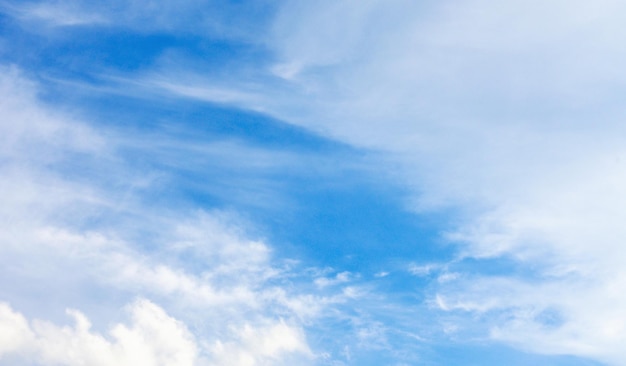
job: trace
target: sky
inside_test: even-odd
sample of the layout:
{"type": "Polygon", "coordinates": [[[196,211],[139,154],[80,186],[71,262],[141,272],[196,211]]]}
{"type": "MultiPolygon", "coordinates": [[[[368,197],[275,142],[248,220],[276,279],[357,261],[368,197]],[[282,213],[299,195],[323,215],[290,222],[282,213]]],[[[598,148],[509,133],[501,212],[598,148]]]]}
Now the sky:
{"type": "Polygon", "coordinates": [[[358,365],[471,365],[626,366],[626,111],[621,97],[626,93],[626,3],[615,0],[408,1],[404,0],[137,0],[96,2],[81,0],[0,0],[0,365],[178,365],[203,366],[358,365]]]}

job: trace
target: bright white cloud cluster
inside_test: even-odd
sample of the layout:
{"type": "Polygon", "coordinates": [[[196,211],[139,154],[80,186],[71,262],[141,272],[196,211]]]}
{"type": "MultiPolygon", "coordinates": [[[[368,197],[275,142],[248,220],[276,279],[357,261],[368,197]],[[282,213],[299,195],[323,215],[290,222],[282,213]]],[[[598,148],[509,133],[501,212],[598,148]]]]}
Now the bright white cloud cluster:
{"type": "Polygon", "coordinates": [[[198,353],[195,341],[185,326],[169,316],[158,306],[146,300],[138,300],[130,307],[132,318],[130,325],[118,324],[113,327],[108,338],[92,331],[90,321],[81,313],[74,310],[68,311],[76,323],[72,326],[60,326],[44,321],[33,321],[31,326],[23,315],[16,312],[4,303],[0,305],[2,326],[0,332],[7,341],[0,357],[12,354],[22,354],[26,360],[46,364],[81,365],[85,364],[98,365],[167,365],[171,364],[184,365],[197,365],[198,353]]]}
{"type": "Polygon", "coordinates": [[[35,320],[28,322],[23,315],[15,311],[6,303],[0,304],[0,337],[3,341],[0,357],[20,355],[22,360],[46,364],[81,365],[87,364],[94,365],[234,365],[250,366],[257,365],[280,365],[289,362],[306,362],[306,358],[294,357],[285,358],[285,354],[311,354],[302,331],[281,321],[261,327],[246,326],[238,330],[230,341],[217,340],[208,344],[199,343],[191,333],[185,324],[169,316],[162,308],[147,300],[137,300],[128,307],[131,317],[129,324],[120,323],[113,326],[106,335],[93,331],[85,315],[75,310],[69,310],[68,314],[74,319],[74,325],[60,326],[47,321],[35,320]],[[202,357],[200,350],[201,344],[208,356],[202,357]]]}

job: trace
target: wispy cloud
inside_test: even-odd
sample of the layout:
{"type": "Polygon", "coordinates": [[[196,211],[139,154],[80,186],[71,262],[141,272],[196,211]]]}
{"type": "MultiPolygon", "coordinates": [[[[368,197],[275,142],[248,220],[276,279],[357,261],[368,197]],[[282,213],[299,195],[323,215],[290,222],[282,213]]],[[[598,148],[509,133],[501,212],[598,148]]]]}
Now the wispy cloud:
{"type": "Polygon", "coordinates": [[[15,17],[26,22],[37,21],[49,26],[58,27],[66,27],[86,25],[98,25],[108,23],[108,20],[100,14],[88,12],[76,6],[78,4],[60,3],[35,3],[17,4],[9,2],[2,5],[3,10],[11,14],[15,17]]]}
{"type": "Polygon", "coordinates": [[[267,16],[258,16],[272,14],[276,5],[268,1],[261,1],[253,3],[237,3],[221,0],[195,0],[148,2],[139,0],[127,1],[113,1],[105,3],[95,3],[87,1],[68,1],[62,0],[50,2],[41,1],[27,2],[9,0],[0,5],[3,11],[28,24],[34,29],[42,27],[102,26],[131,29],[141,32],[164,31],[173,31],[185,34],[209,34],[222,38],[254,40],[266,23],[267,16]]]}

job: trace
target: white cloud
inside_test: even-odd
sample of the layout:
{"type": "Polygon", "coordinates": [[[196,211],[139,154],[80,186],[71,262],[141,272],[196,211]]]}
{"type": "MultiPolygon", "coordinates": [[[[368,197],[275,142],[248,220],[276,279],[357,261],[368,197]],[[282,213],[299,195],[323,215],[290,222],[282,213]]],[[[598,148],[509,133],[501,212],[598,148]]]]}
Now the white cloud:
{"type": "Polygon", "coordinates": [[[130,314],[130,322],[113,324],[105,335],[95,331],[85,315],[75,310],[66,311],[75,322],[70,326],[62,326],[46,321],[35,319],[27,322],[23,315],[16,312],[4,303],[0,304],[0,336],[4,341],[0,350],[0,360],[10,355],[16,360],[46,364],[81,365],[209,365],[213,366],[230,365],[252,366],[257,365],[285,365],[295,362],[305,364],[314,358],[307,345],[302,329],[287,324],[281,320],[257,326],[245,325],[232,331],[232,340],[226,341],[198,342],[184,323],[170,316],[159,306],[145,299],[138,299],[126,308],[130,314]],[[299,353],[305,357],[292,358],[299,353]]]}
{"type": "MultiPolygon", "coordinates": [[[[311,352],[308,347],[305,340],[304,335],[300,329],[287,325],[283,321],[279,321],[262,327],[253,328],[248,325],[236,330],[237,342],[225,342],[218,341],[211,345],[212,354],[217,365],[229,365],[234,364],[243,366],[266,365],[287,365],[295,360],[280,360],[285,352],[298,352],[309,356],[309,362],[313,359],[311,352]]],[[[302,359],[298,362],[307,362],[307,359],[302,359]]]]}
{"type": "Polygon", "coordinates": [[[198,359],[197,345],[185,325],[169,316],[158,306],[146,300],[137,300],[130,308],[132,319],[130,325],[118,324],[111,328],[109,336],[104,336],[91,330],[91,325],[88,319],[80,312],[73,310],[67,311],[76,323],[72,326],[59,326],[45,321],[33,320],[30,326],[21,314],[15,312],[7,304],[2,304],[2,333],[14,336],[13,345],[16,341],[22,341],[11,349],[4,348],[0,354],[0,358],[11,353],[18,353],[24,360],[47,364],[82,365],[86,364],[95,365],[195,365],[198,359]]]}
{"type": "MultiPolygon", "coordinates": [[[[45,276],[46,285],[59,290],[55,295],[65,301],[67,291],[81,291],[62,274],[69,268],[73,268],[72,275],[81,282],[95,287],[93,291],[107,293],[111,296],[127,298],[126,293],[150,295],[180,314],[182,319],[193,324],[198,321],[206,325],[196,330],[203,343],[227,344],[251,365],[266,364],[265,359],[273,360],[271,364],[280,364],[282,356],[300,353],[307,359],[311,357],[304,333],[298,324],[301,319],[312,319],[311,307],[323,307],[324,299],[289,294],[265,282],[278,272],[265,259],[257,260],[244,257],[223,257],[213,262],[207,262],[197,276],[182,269],[177,269],[157,259],[130,249],[129,244],[116,242],[96,234],[80,235],[54,230],[46,230],[38,235],[42,242],[28,244],[28,253],[8,253],[12,262],[34,260],[37,264],[46,263],[49,268],[19,268],[29,276],[45,276]],[[295,325],[289,325],[284,321],[273,321],[278,314],[291,318],[295,325]],[[252,259],[253,264],[250,268],[241,267],[237,262],[250,263],[252,259]],[[305,302],[298,307],[293,306],[293,302],[305,302]]],[[[196,353],[205,355],[207,359],[215,359],[216,365],[227,364],[224,354],[209,347],[190,352],[197,347],[195,343],[183,342],[187,336],[184,324],[167,316],[160,307],[148,301],[139,301],[131,307],[134,324],[130,326],[116,325],[110,333],[116,342],[105,341],[102,336],[89,333],[89,323],[81,313],[71,312],[77,323],[75,329],[55,326],[48,322],[35,322],[33,326],[38,339],[19,342],[29,334],[22,316],[5,309],[3,332],[19,343],[15,346],[8,343],[6,352],[37,349],[46,364],[58,362],[72,364],[86,363],[107,365],[122,364],[192,364],[196,353]],[[111,358],[99,357],[100,353],[111,354],[111,358]],[[62,358],[69,354],[73,355],[71,359],[62,358]]],[[[238,244],[220,240],[220,250],[232,251],[238,244]]],[[[27,276],[11,273],[21,286],[29,286],[27,276]]],[[[81,302],[90,309],[98,308],[86,298],[80,298],[81,302]]]]}
{"type": "Polygon", "coordinates": [[[34,337],[25,318],[20,314],[16,312],[5,303],[0,303],[0,357],[4,354],[17,351],[25,348],[29,341],[34,337]]]}
{"type": "Polygon", "coordinates": [[[321,277],[317,278],[314,282],[318,287],[323,288],[328,286],[332,286],[348,282],[351,280],[351,272],[343,272],[337,273],[334,277],[328,278],[330,277],[321,277]]]}
{"type": "Polygon", "coordinates": [[[285,63],[276,65],[273,69],[277,75],[294,81],[299,72],[311,67],[321,67],[349,61],[355,56],[354,50],[358,47],[364,47],[368,41],[369,34],[363,31],[370,23],[377,10],[384,9],[386,3],[378,0],[358,1],[319,1],[314,4],[304,1],[295,0],[285,2],[274,22],[273,29],[273,43],[283,51],[286,57],[285,63]],[[338,22],[329,20],[335,20],[340,17],[342,21],[338,22]]]}
{"type": "MultiPolygon", "coordinates": [[[[476,319],[482,319],[490,330],[490,336],[494,339],[512,344],[528,351],[553,354],[575,354],[593,358],[611,364],[619,365],[623,363],[624,351],[620,346],[626,339],[624,333],[626,326],[622,304],[626,300],[622,294],[622,287],[624,282],[622,273],[613,273],[614,277],[610,279],[582,276],[532,282],[507,278],[479,278],[463,279],[445,285],[437,297],[437,305],[445,311],[459,310],[473,313],[476,319]]],[[[469,332],[477,325],[470,320],[456,324],[462,331],[469,332]]]]}
{"type": "Polygon", "coordinates": [[[414,263],[413,263],[409,265],[408,270],[412,275],[419,276],[425,276],[429,275],[434,271],[440,269],[441,265],[436,264],[432,264],[418,265],[414,263]]]}
{"type": "Polygon", "coordinates": [[[99,14],[95,13],[87,12],[77,7],[76,4],[31,3],[23,6],[8,5],[4,5],[5,9],[21,20],[26,21],[38,20],[53,26],[75,26],[101,24],[107,24],[107,19],[99,14]]]}

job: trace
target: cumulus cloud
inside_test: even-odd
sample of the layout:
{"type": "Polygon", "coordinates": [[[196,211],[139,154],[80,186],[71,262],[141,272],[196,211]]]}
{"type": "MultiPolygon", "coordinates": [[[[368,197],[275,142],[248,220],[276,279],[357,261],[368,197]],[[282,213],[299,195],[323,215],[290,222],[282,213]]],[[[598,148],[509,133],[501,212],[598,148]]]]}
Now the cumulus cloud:
{"type": "Polygon", "coordinates": [[[33,338],[33,334],[26,320],[23,315],[16,312],[6,303],[0,303],[0,337],[1,341],[0,352],[0,356],[11,352],[15,352],[20,350],[26,348],[29,341],[33,338]]]}
{"type": "MultiPolygon", "coordinates": [[[[302,330],[280,321],[259,326],[246,325],[240,329],[234,330],[235,336],[231,341],[218,340],[210,343],[200,342],[194,337],[184,323],[170,316],[159,306],[145,299],[138,299],[126,307],[131,319],[126,323],[113,324],[105,335],[93,330],[89,319],[78,310],[68,310],[67,314],[73,319],[74,324],[61,326],[50,322],[36,319],[27,321],[23,315],[15,311],[6,303],[0,304],[0,336],[4,341],[0,353],[0,360],[7,356],[12,356],[14,360],[44,364],[83,365],[210,365],[214,366],[235,364],[244,366],[289,364],[283,362],[283,355],[299,353],[311,356],[302,330]],[[204,352],[199,351],[204,346],[204,352]]],[[[291,358],[292,362],[304,362],[291,358]]]]}
{"type": "Polygon", "coordinates": [[[32,325],[28,324],[22,315],[14,311],[6,304],[2,304],[3,334],[23,334],[19,345],[0,354],[0,358],[12,352],[20,355],[23,360],[47,364],[81,365],[85,364],[100,365],[129,365],[133,364],[160,365],[174,364],[187,365],[197,364],[197,345],[185,325],[166,314],[163,309],[146,300],[138,300],[129,307],[131,314],[131,324],[115,324],[107,337],[91,330],[91,324],[83,314],[75,310],[67,310],[75,322],[74,326],[59,326],[46,321],[36,320],[31,321],[32,325]]]}

